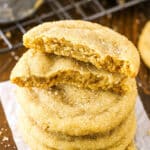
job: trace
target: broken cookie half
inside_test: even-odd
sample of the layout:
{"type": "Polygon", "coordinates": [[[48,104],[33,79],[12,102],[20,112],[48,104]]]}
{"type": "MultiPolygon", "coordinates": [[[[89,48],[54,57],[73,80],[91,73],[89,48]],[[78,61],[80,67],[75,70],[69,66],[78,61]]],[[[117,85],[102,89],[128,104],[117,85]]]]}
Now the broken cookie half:
{"type": "Polygon", "coordinates": [[[105,90],[113,91],[120,94],[125,93],[130,90],[130,88],[129,83],[134,79],[130,78],[126,78],[123,74],[113,73],[113,74],[107,71],[97,69],[96,67],[90,64],[75,60],[75,59],[67,57],[59,56],[52,54],[44,53],[36,50],[30,49],[22,56],[12,71],[11,76],[11,78],[10,78],[12,82],[24,87],[35,87],[49,89],[47,88],[52,87],[59,84],[68,84],[76,86],[82,88],[86,88],[96,90],[100,89],[105,90]]]}

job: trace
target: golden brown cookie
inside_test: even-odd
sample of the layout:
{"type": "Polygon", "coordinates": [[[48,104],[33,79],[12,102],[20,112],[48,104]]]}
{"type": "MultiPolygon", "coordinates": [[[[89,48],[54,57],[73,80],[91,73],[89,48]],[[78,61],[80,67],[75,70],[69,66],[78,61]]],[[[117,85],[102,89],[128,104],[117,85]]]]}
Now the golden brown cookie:
{"type": "Polygon", "coordinates": [[[138,46],[141,56],[142,59],[146,65],[150,68],[150,21],[148,21],[143,29],[143,30],[140,36],[138,46]]]}
{"type": "Polygon", "coordinates": [[[128,118],[112,131],[108,132],[104,134],[100,134],[83,136],[71,136],[65,135],[60,133],[46,132],[39,128],[35,122],[27,117],[24,113],[21,113],[19,123],[20,121],[21,126],[24,126],[21,128],[28,128],[29,131],[32,136],[35,140],[39,141],[45,145],[46,145],[49,147],[53,147],[57,149],[62,149],[66,150],[75,149],[82,149],[80,150],[86,149],[90,149],[88,150],[95,149],[108,149],[120,141],[128,132],[132,128],[133,124],[135,127],[135,116],[133,112],[130,114],[128,118]],[[88,144],[88,148],[87,146],[88,144]]]}
{"type": "Polygon", "coordinates": [[[110,92],[98,91],[93,91],[86,89],[80,89],[76,87],[67,85],[62,85],[54,87],[49,89],[49,91],[41,89],[35,88],[23,88],[17,87],[17,97],[18,101],[21,105],[25,112],[32,118],[37,121],[37,122],[44,130],[49,131],[53,131],[60,132],[71,135],[84,135],[101,132],[106,132],[113,129],[123,121],[129,114],[133,109],[135,104],[136,98],[137,93],[135,79],[130,84],[133,90],[121,96],[110,92]]]}
{"type": "Polygon", "coordinates": [[[40,52],[30,49],[25,53],[16,65],[13,70],[11,74],[11,80],[12,82],[17,84],[20,86],[30,87],[47,88],[60,84],[69,84],[74,85],[81,88],[87,88],[95,90],[100,89],[113,91],[117,93],[122,94],[126,92],[131,90],[129,85],[128,87],[128,85],[132,79],[128,78],[125,78],[123,75],[116,73],[113,74],[103,70],[99,70],[94,67],[94,66],[87,63],[80,62],[70,58],[48,54],[40,52]]]}
{"type": "Polygon", "coordinates": [[[23,41],[24,45],[28,48],[32,48],[38,51],[48,52],[49,53],[53,53],[57,55],[68,56],[76,59],[82,61],[91,63],[99,69],[103,68],[104,69],[110,72],[118,72],[127,75],[125,76],[135,77],[138,72],[140,62],[138,53],[135,47],[128,39],[112,30],[108,28],[98,24],[85,21],[77,20],[68,20],[64,21],[60,21],[44,23],[38,26],[33,28],[26,33],[23,37],[23,41]]]}
{"type": "Polygon", "coordinates": [[[135,145],[133,141],[128,147],[126,150],[137,150],[135,145]]]}

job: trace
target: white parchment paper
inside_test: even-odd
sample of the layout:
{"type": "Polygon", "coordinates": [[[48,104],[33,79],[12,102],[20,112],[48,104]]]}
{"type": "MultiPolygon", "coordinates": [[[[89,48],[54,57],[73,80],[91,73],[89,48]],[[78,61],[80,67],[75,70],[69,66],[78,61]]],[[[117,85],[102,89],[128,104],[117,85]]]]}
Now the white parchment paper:
{"type": "MultiPolygon", "coordinates": [[[[0,83],[0,99],[4,108],[8,122],[13,134],[14,139],[16,143],[18,150],[29,150],[28,146],[25,144],[18,129],[17,124],[17,114],[19,107],[17,103],[16,103],[14,91],[15,89],[15,85],[13,85],[8,81],[6,82],[0,83]]],[[[137,99],[136,109],[137,121],[137,132],[136,137],[135,139],[138,150],[150,150],[150,122],[149,118],[148,118],[143,106],[139,97],[137,99]],[[149,136],[148,134],[149,132],[149,136]]]]}

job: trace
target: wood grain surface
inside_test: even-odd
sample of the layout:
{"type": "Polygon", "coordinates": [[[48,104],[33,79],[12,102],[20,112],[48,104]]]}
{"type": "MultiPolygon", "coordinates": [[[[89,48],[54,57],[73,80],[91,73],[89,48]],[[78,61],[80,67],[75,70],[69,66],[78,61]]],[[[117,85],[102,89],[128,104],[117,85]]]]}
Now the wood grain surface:
{"type": "MultiPolygon", "coordinates": [[[[150,18],[150,1],[149,1],[124,10],[95,20],[95,22],[98,22],[102,24],[110,27],[116,31],[126,36],[127,36],[136,46],[142,29],[144,25],[150,18]]],[[[138,84],[139,93],[140,95],[146,111],[149,116],[150,116],[150,70],[144,65],[142,61],[141,62],[141,66],[139,74],[137,78],[138,84]]],[[[22,47],[13,51],[2,54],[0,54],[0,81],[4,81],[9,79],[10,72],[20,56],[22,55],[26,48],[22,47]]],[[[7,130],[2,135],[0,130],[0,150],[9,150],[16,149],[15,145],[13,141],[11,132],[7,123],[6,118],[2,109],[1,103],[0,106],[0,129],[2,129],[3,128],[7,130]],[[3,137],[8,137],[9,139],[8,141],[5,139],[9,144],[11,146],[7,147],[2,142],[3,137]]]]}

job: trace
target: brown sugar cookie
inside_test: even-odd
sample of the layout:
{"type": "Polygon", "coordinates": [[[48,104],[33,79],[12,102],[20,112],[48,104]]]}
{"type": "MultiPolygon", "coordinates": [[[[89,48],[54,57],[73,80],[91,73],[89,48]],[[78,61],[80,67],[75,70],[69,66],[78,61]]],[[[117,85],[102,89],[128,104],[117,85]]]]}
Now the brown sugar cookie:
{"type": "Polygon", "coordinates": [[[47,22],[33,28],[26,33],[23,37],[23,41],[24,45],[28,48],[32,48],[38,51],[41,51],[63,56],[68,56],[84,62],[88,62],[92,64],[97,68],[100,69],[102,68],[110,72],[118,72],[127,76],[131,77],[135,77],[138,72],[140,62],[138,53],[135,47],[128,39],[112,30],[108,28],[98,24],[85,21],[77,20],[67,20],[65,21],[47,22]]]}
{"type": "Polygon", "coordinates": [[[126,150],[137,150],[136,146],[135,145],[133,141],[128,147],[126,150]]]}
{"type": "Polygon", "coordinates": [[[148,67],[150,68],[150,21],[148,21],[143,29],[143,30],[140,36],[138,46],[141,56],[142,59],[147,66],[148,67]]]}
{"type": "MultiPolygon", "coordinates": [[[[20,130],[22,133],[24,140],[28,143],[30,147],[34,150],[34,149],[39,150],[40,147],[42,150],[46,150],[50,149],[51,150],[52,148],[45,144],[44,145],[42,137],[37,139],[33,136],[35,134],[32,132],[37,132],[32,129],[34,128],[31,124],[31,127],[28,121],[29,121],[29,120],[23,117],[19,123],[19,126],[20,130]]],[[[99,149],[98,147],[98,149],[93,147],[94,148],[90,148],[87,144],[85,148],[85,145],[83,149],[82,147],[81,150],[105,150],[103,149],[108,150],[125,150],[128,145],[130,144],[133,139],[133,137],[135,133],[135,123],[132,123],[130,128],[130,132],[126,132],[126,133],[123,138],[120,138],[122,139],[110,147],[106,148],[99,149]]],[[[71,150],[76,149],[71,147],[66,148],[66,146],[64,149],[63,145],[63,141],[61,147],[62,148],[58,148],[58,150],[60,149],[64,150],[71,150]]],[[[57,150],[57,148],[53,147],[53,149],[54,149],[57,150]]],[[[56,146],[57,140],[56,143],[54,142],[56,146]]],[[[39,136],[41,136],[40,134],[39,136]]],[[[60,146],[59,144],[58,146],[60,146]]],[[[67,142],[67,139],[66,140],[67,142]]],[[[80,150],[80,147],[79,149],[80,150]]]]}
{"type": "Polygon", "coordinates": [[[25,112],[32,118],[37,121],[37,122],[44,130],[48,131],[52,131],[61,132],[65,134],[72,135],[84,135],[98,133],[98,132],[103,133],[113,129],[123,121],[129,114],[133,109],[135,104],[136,98],[137,93],[135,80],[129,84],[133,88],[133,92],[129,92],[122,96],[115,94],[111,92],[99,91],[93,91],[86,89],[80,89],[76,87],[67,85],[61,85],[54,88],[49,89],[48,91],[46,90],[35,88],[23,88],[17,87],[17,97],[18,101],[25,112]]]}
{"type": "Polygon", "coordinates": [[[20,121],[21,126],[24,126],[21,128],[28,128],[28,131],[30,128],[30,133],[35,140],[39,141],[45,145],[46,145],[49,147],[53,147],[57,149],[62,149],[66,150],[75,149],[82,149],[80,150],[86,149],[90,149],[88,150],[95,149],[108,149],[111,147],[112,147],[122,139],[128,132],[132,127],[134,125],[135,127],[135,116],[133,112],[132,112],[126,120],[121,123],[121,125],[117,126],[114,130],[103,134],[90,135],[84,136],[71,136],[63,134],[56,132],[46,132],[44,131],[39,127],[37,125],[32,119],[27,117],[24,113],[21,113],[19,123],[20,121]]]}
{"type": "Polygon", "coordinates": [[[101,70],[96,69],[93,65],[74,60],[74,59],[66,57],[58,56],[52,54],[48,54],[30,49],[25,53],[13,69],[10,77],[12,82],[18,84],[19,86],[32,87],[44,88],[46,89],[55,85],[61,84],[67,84],[74,85],[81,88],[88,88],[94,90],[100,89],[101,90],[108,90],[113,91],[117,93],[122,94],[126,92],[131,90],[130,86],[128,86],[128,85],[132,79],[130,78],[125,78],[125,76],[120,74],[116,73],[113,74],[108,72],[101,69],[101,70]]]}

